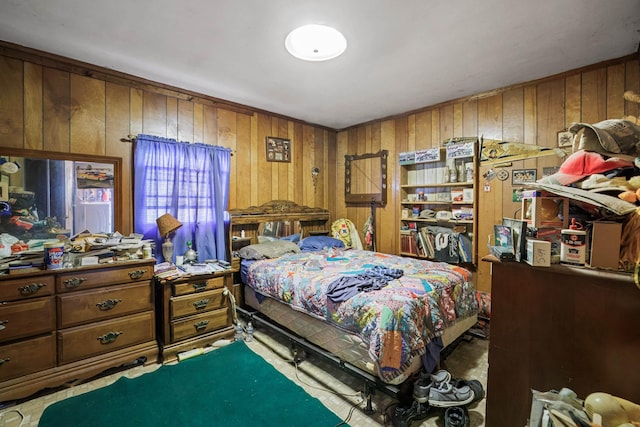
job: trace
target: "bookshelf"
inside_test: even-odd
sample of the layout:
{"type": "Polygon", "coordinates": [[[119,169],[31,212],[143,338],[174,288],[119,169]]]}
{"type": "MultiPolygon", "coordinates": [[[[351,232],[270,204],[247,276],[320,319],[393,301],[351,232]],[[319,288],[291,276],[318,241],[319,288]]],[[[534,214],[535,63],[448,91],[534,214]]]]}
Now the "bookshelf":
{"type": "Polygon", "coordinates": [[[477,264],[477,246],[476,231],[477,227],[478,165],[478,138],[453,138],[440,147],[408,152],[400,153],[400,187],[401,191],[400,214],[400,246],[399,251],[401,255],[459,264],[477,264]]]}

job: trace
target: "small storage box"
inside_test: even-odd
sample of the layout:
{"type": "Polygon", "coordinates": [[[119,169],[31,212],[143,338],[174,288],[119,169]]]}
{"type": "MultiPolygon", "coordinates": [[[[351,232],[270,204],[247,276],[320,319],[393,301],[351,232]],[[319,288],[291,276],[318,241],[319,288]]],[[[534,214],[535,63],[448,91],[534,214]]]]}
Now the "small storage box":
{"type": "Polygon", "coordinates": [[[537,240],[531,239],[527,239],[527,257],[526,262],[533,266],[540,266],[549,267],[551,264],[551,243],[548,241],[537,240]]]}
{"type": "Polygon", "coordinates": [[[620,250],[620,244],[622,227],[621,223],[610,221],[593,221],[592,226],[590,259],[589,263],[591,267],[605,268],[610,269],[618,269],[620,250]]]}

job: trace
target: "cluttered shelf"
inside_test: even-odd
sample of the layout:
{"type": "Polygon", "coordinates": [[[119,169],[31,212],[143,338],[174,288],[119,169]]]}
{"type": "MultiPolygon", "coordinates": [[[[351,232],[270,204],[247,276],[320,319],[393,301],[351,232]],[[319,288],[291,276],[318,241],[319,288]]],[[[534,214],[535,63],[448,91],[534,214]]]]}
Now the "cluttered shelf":
{"type": "Polygon", "coordinates": [[[43,270],[71,269],[77,267],[96,266],[145,259],[152,259],[153,242],[149,240],[143,240],[141,235],[135,234],[128,236],[123,236],[118,232],[110,234],[96,233],[86,231],[71,237],[61,235],[48,239],[31,239],[25,242],[7,234],[2,235],[2,243],[4,247],[0,252],[0,276],[22,273],[33,273],[43,270]]]}

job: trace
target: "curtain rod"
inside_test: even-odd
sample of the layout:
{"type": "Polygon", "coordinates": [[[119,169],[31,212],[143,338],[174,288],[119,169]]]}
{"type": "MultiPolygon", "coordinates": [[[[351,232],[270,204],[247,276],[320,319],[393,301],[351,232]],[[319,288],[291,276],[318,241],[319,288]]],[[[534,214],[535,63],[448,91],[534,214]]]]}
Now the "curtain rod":
{"type": "MultiPolygon", "coordinates": [[[[125,138],[121,138],[120,141],[123,142],[135,143],[137,137],[136,135],[132,135],[130,134],[125,138]]],[[[231,149],[230,151],[231,156],[233,156],[236,152],[236,150],[231,149]]]]}

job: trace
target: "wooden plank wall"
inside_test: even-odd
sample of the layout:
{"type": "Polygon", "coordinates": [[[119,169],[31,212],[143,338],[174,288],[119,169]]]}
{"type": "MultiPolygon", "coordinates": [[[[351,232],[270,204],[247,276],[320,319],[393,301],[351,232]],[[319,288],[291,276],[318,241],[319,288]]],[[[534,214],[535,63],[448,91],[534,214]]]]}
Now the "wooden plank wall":
{"type": "MultiPolygon", "coordinates": [[[[242,208],[276,199],[287,199],[303,205],[330,209],[331,220],[343,217],[352,220],[361,232],[371,208],[347,206],[344,201],[344,156],[389,150],[387,206],[376,209],[376,238],[378,250],[391,253],[399,252],[400,184],[398,153],[437,146],[450,137],[477,136],[555,147],[557,132],[578,121],[593,122],[624,115],[638,115],[638,105],[622,100],[624,90],[640,91],[640,72],[638,59],[629,57],[529,83],[484,93],[338,131],[302,122],[275,114],[174,88],[53,55],[0,42],[0,146],[70,153],[85,153],[123,158],[123,233],[132,232],[132,145],[119,139],[140,133],[228,147],[234,150],[231,169],[230,208],[242,208]],[[292,159],[290,163],[266,162],[265,136],[288,138],[292,140],[292,159]],[[317,186],[313,185],[311,170],[316,165],[320,170],[317,186]]],[[[482,244],[494,224],[504,216],[513,216],[519,206],[511,201],[512,186],[509,181],[491,183],[491,191],[483,193],[481,181],[479,207],[479,258],[487,253],[486,245],[482,244]]],[[[513,162],[512,168],[536,168],[540,175],[543,167],[560,164],[558,158],[513,162]]],[[[489,265],[480,262],[477,274],[479,290],[490,290],[489,265]]]]}
{"type": "MultiPolygon", "coordinates": [[[[565,130],[575,121],[593,123],[610,118],[621,118],[625,115],[638,116],[638,104],[623,101],[623,92],[629,90],[640,91],[640,71],[638,59],[629,57],[603,64],[598,64],[561,75],[481,94],[461,100],[456,100],[417,111],[339,131],[337,136],[336,167],[337,188],[335,206],[335,217],[349,217],[360,230],[369,214],[369,207],[345,207],[343,197],[344,155],[375,152],[381,149],[389,149],[389,190],[387,207],[377,209],[378,251],[399,253],[400,195],[400,174],[398,164],[398,153],[439,146],[444,141],[452,137],[473,136],[552,147],[557,147],[557,132],[565,130]]],[[[512,185],[510,179],[503,182],[495,180],[490,183],[490,191],[484,192],[484,181],[480,182],[478,238],[479,259],[489,252],[485,242],[494,224],[499,223],[503,217],[517,217],[520,204],[512,201],[512,185]]],[[[556,156],[515,162],[508,169],[535,168],[541,177],[543,167],[560,165],[561,159],[556,156]]],[[[480,261],[476,276],[478,289],[490,292],[490,265],[480,261]]],[[[480,175],[488,169],[481,166],[480,175]]]]}
{"type": "Polygon", "coordinates": [[[132,205],[132,143],[120,141],[130,135],[144,133],[191,142],[199,142],[233,149],[229,208],[242,208],[276,199],[291,200],[301,205],[326,208],[329,204],[330,175],[329,158],[335,151],[336,131],[250,108],[227,108],[216,101],[203,97],[197,98],[179,89],[144,82],[107,70],[40,52],[7,47],[0,43],[0,147],[4,147],[121,157],[123,165],[123,234],[132,233],[133,216],[132,205]],[[266,162],[266,135],[292,139],[292,158],[290,163],[266,162]],[[314,188],[311,171],[315,165],[320,169],[318,185],[314,188]]]}

